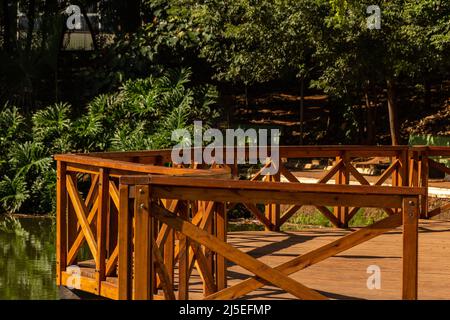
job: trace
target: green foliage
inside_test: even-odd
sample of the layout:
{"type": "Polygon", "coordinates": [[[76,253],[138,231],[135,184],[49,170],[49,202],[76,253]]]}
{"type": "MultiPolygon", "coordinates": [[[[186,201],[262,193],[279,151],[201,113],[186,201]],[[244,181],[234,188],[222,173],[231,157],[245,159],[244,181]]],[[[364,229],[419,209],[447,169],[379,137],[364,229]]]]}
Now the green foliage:
{"type": "Polygon", "coordinates": [[[201,120],[207,126],[212,124],[219,115],[214,107],[217,97],[217,90],[211,85],[191,85],[192,72],[188,69],[167,70],[159,77],[153,76],[124,82],[117,92],[98,96],[87,105],[86,112],[76,119],[71,118],[72,111],[70,105],[65,103],[54,104],[37,111],[28,119],[21,115],[16,107],[5,106],[0,114],[1,147],[0,158],[3,173],[0,179],[0,201],[2,210],[9,213],[20,212],[44,213],[53,211],[55,206],[55,188],[56,174],[51,155],[57,153],[117,150],[144,150],[169,147],[177,142],[171,140],[172,131],[176,129],[192,129],[193,120],[201,120]]]}

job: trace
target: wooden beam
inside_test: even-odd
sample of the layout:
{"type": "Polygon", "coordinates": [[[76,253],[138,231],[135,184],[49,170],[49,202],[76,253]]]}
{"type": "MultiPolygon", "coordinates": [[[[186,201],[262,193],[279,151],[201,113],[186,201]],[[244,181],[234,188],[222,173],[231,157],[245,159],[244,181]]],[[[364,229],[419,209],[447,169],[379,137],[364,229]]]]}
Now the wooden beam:
{"type": "Polygon", "coordinates": [[[147,185],[137,185],[137,191],[135,205],[135,220],[134,233],[135,239],[134,262],[134,299],[139,300],[147,300],[152,299],[153,293],[153,261],[151,253],[153,249],[151,240],[152,236],[153,224],[151,216],[152,209],[150,206],[150,187],[147,185]]]}
{"type": "Polygon", "coordinates": [[[128,191],[129,187],[126,185],[119,185],[119,224],[118,245],[119,249],[118,262],[119,266],[118,271],[118,298],[121,300],[127,300],[132,299],[132,241],[131,237],[132,233],[132,221],[131,214],[129,210],[129,196],[128,191]]]}
{"type": "MultiPolygon", "coordinates": [[[[289,275],[311,266],[369,240],[384,233],[401,225],[402,221],[401,215],[396,215],[388,217],[369,226],[358,230],[347,235],[328,244],[306,253],[278,266],[274,268],[286,275],[289,275]]],[[[223,300],[236,299],[245,295],[267,284],[262,280],[257,277],[250,278],[207,297],[204,299],[213,300],[223,300]]]]}
{"type": "Polygon", "coordinates": [[[99,197],[96,228],[97,226],[97,247],[98,245],[96,264],[96,277],[98,288],[98,292],[101,292],[101,284],[106,278],[106,258],[107,230],[107,217],[109,213],[110,208],[109,179],[109,174],[108,169],[100,168],[99,171],[99,192],[98,199],[99,197]]]}
{"type": "Polygon", "coordinates": [[[418,284],[418,223],[419,215],[418,217],[419,207],[418,200],[414,198],[407,198],[409,197],[403,199],[403,206],[402,210],[403,214],[403,271],[402,294],[403,299],[412,300],[417,300],[418,284]]]}
{"type": "Polygon", "coordinates": [[[67,264],[67,227],[67,199],[66,176],[66,164],[60,161],[57,161],[57,182],[56,195],[57,199],[56,216],[56,279],[57,285],[62,285],[62,272],[66,270],[67,264]]]}
{"type": "Polygon", "coordinates": [[[91,229],[88,221],[86,217],[87,209],[85,206],[84,202],[81,201],[77,192],[75,188],[74,183],[71,176],[67,174],[66,179],[67,185],[67,189],[68,193],[73,205],[74,205],[74,209],[83,232],[86,238],[87,243],[95,261],[97,262],[98,257],[97,254],[97,243],[91,229]]]}
{"type": "Polygon", "coordinates": [[[230,245],[219,240],[205,231],[195,226],[191,223],[173,215],[166,209],[154,204],[151,211],[153,216],[162,222],[167,224],[179,232],[200,244],[205,246],[237,264],[269,282],[283,289],[297,297],[303,299],[326,299],[324,296],[291,279],[281,272],[272,268],[252,257],[244,253],[230,245]]]}

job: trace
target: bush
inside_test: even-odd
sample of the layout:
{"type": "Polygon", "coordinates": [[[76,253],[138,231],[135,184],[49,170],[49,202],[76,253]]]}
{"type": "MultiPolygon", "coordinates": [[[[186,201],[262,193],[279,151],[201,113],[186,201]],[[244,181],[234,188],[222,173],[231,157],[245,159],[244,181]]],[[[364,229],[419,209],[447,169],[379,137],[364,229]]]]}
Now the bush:
{"type": "Polygon", "coordinates": [[[159,76],[153,76],[143,79],[125,81],[117,92],[98,96],[87,105],[86,111],[80,118],[72,119],[72,110],[70,104],[60,103],[54,104],[36,112],[28,119],[19,113],[16,107],[5,105],[0,114],[0,163],[2,175],[0,179],[0,211],[11,213],[20,211],[27,213],[46,213],[54,211],[55,205],[56,170],[50,155],[60,153],[117,150],[145,150],[171,147],[175,142],[171,142],[171,132],[176,129],[192,129],[191,123],[195,120],[201,120],[206,126],[211,125],[220,115],[213,107],[217,99],[217,90],[210,85],[196,86],[190,85],[191,74],[190,69],[170,70],[159,76]]]}

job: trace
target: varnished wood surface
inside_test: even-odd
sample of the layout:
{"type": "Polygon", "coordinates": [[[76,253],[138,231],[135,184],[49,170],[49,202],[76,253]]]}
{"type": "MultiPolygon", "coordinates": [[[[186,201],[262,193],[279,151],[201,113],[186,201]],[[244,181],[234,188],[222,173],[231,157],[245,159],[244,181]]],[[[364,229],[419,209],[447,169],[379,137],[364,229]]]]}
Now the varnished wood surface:
{"type": "MultiPolygon", "coordinates": [[[[334,299],[400,299],[402,287],[402,231],[400,227],[394,230],[359,245],[334,257],[325,260],[291,275],[292,278],[328,297],[334,299]],[[380,267],[381,273],[381,289],[368,290],[366,282],[369,276],[366,269],[371,265],[376,265],[380,267]]],[[[228,233],[228,243],[260,260],[264,263],[272,267],[288,261],[300,254],[308,252],[339,238],[351,231],[329,228],[320,229],[306,229],[303,231],[291,232],[249,231],[228,233]]],[[[426,220],[421,220],[419,226],[419,266],[418,299],[450,299],[450,221],[426,220]]],[[[293,296],[277,288],[266,286],[247,294],[243,299],[293,299],[293,296]]],[[[242,268],[229,263],[228,274],[228,286],[232,286],[247,278],[251,274],[242,268]]],[[[190,299],[203,299],[202,286],[199,275],[194,271],[190,281],[190,299]]],[[[93,263],[83,262],[82,276],[93,277],[93,263]]],[[[106,279],[113,289],[117,281],[113,276],[106,279]]]]}

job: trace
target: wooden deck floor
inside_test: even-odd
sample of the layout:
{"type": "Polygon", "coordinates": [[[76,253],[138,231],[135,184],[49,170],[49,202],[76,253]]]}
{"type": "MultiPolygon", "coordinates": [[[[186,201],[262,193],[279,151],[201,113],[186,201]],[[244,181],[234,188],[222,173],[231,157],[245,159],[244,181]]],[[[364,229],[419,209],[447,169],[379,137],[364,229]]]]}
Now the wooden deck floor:
{"type": "MultiPolygon", "coordinates": [[[[401,228],[380,236],[340,254],[294,274],[291,277],[331,298],[338,299],[399,299],[401,295],[401,269],[402,243],[401,228]],[[378,265],[381,270],[381,289],[368,290],[366,282],[369,276],[366,269],[371,265],[378,265]]],[[[271,266],[275,266],[345,235],[348,231],[327,228],[284,233],[266,232],[234,232],[229,234],[229,242],[244,251],[249,252],[271,266]]],[[[450,221],[422,220],[420,224],[419,245],[419,299],[450,299],[450,221]]],[[[264,287],[250,294],[245,298],[256,299],[291,299],[292,296],[276,288],[264,287]]],[[[239,278],[245,278],[248,273],[240,267],[230,266],[229,271],[229,284],[237,283],[239,278]]]]}
{"type": "MultiPolygon", "coordinates": [[[[400,299],[401,295],[402,241],[401,229],[396,229],[333,257],[291,275],[291,277],[333,299],[400,299]],[[381,271],[381,289],[368,290],[366,282],[369,276],[366,269],[372,265],[379,266],[381,271]]],[[[328,228],[308,229],[298,232],[270,232],[258,231],[230,232],[228,236],[228,242],[241,250],[249,253],[270,266],[275,266],[341,237],[351,231],[328,228]]],[[[450,299],[450,221],[426,220],[421,220],[419,233],[419,299],[450,299]]],[[[277,288],[266,286],[245,296],[244,299],[293,299],[291,295],[277,288]]],[[[229,264],[228,284],[233,285],[248,277],[250,273],[235,265],[229,264]]],[[[202,299],[200,278],[194,270],[190,282],[190,299],[202,299]]],[[[83,275],[93,277],[93,266],[84,262],[83,275]]],[[[116,290],[117,278],[108,278],[107,282],[111,285],[111,290],[116,290]]]]}

